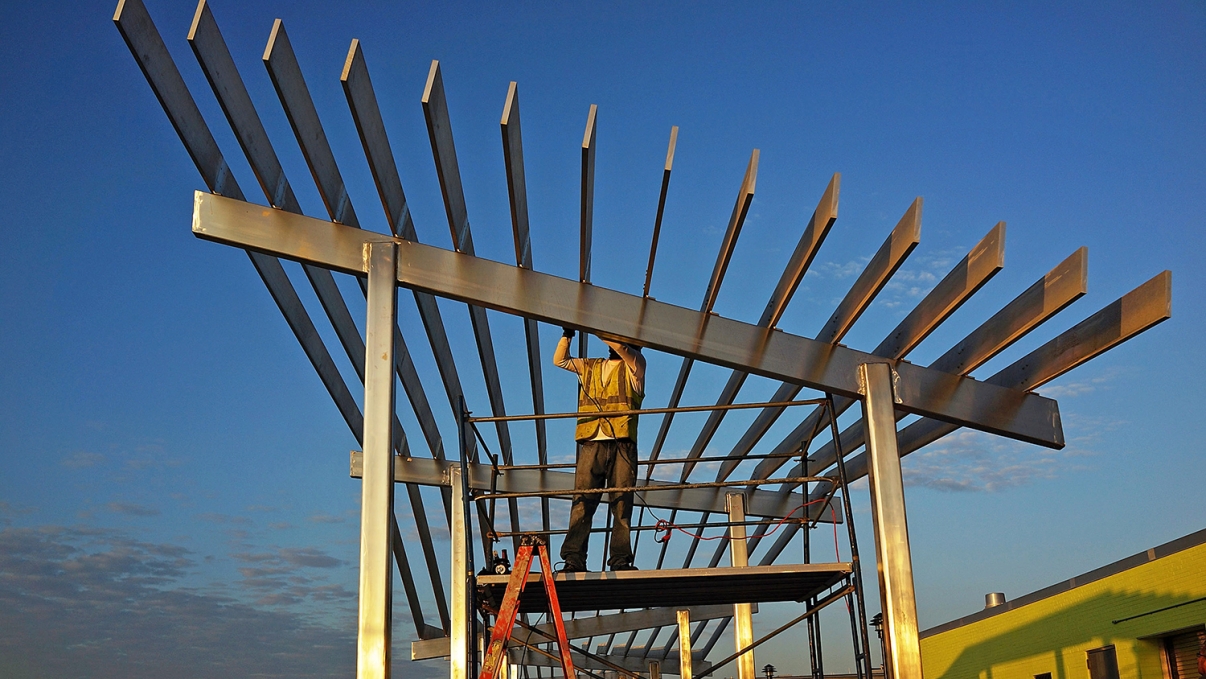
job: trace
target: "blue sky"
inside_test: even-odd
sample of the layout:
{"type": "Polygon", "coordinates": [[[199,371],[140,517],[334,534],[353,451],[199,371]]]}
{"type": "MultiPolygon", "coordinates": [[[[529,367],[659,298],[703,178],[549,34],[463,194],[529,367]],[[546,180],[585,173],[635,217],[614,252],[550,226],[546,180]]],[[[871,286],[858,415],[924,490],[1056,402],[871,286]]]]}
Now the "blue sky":
{"type": "MultiPolygon", "coordinates": [[[[498,123],[509,80],[519,81],[535,267],[550,274],[576,276],[579,147],[588,107],[599,104],[594,282],[639,295],[670,126],[681,127],[652,294],[663,301],[697,308],[751,150],[761,149],[757,193],[716,308],[723,315],[755,322],[832,172],[843,173],[839,219],[780,325],[789,332],[812,336],[916,195],[925,196],[921,244],[844,342],[869,351],[997,220],[1008,222],[1005,269],[909,357],[927,364],[1079,246],[1089,246],[1089,294],[974,375],[989,375],[1166,268],[1174,271],[1174,318],[1041,390],[1059,399],[1070,445],[1058,453],[963,431],[904,460],[922,627],[972,613],[990,590],[1020,595],[1201,528],[1203,327],[1203,218],[1206,214],[1206,7],[1201,2],[1018,4],[971,8],[968,4],[552,5],[214,2],[212,8],[306,213],[325,214],[260,59],[274,17],[283,18],[365,228],[387,229],[337,78],[351,38],[361,38],[421,240],[451,245],[419,101],[431,59],[441,60],[478,254],[505,262],[514,258],[498,123]]],[[[57,8],[11,2],[0,7],[0,177],[0,405],[0,673],[6,676],[345,675],[353,662],[359,485],[346,476],[354,441],[245,256],[189,234],[191,195],[203,184],[114,26],[110,1],[57,8]]],[[[184,39],[194,5],[151,1],[149,9],[244,189],[256,201],[255,183],[184,39]]],[[[520,322],[491,315],[510,411],[529,411],[520,322]]],[[[411,296],[402,293],[400,319],[447,441],[456,438],[411,296]]],[[[471,408],[488,409],[466,312],[452,303],[442,306],[471,408]]],[[[648,405],[664,404],[679,364],[674,357],[651,354],[648,405]]],[[[729,372],[697,365],[683,402],[713,401],[729,372]]],[[[800,633],[758,655],[783,672],[804,672],[800,633]]],[[[571,407],[573,378],[545,366],[549,409],[571,407]]],[[[671,431],[668,452],[689,449],[702,418],[681,417],[671,431]]],[[[722,455],[753,416],[732,415],[709,449],[722,455]]],[[[842,611],[826,625],[830,668],[841,667],[842,611]]],[[[864,557],[873,555],[864,490],[854,490],[864,557]]],[[[765,400],[776,385],[752,377],[739,400],[765,400]]],[[[569,428],[552,427],[553,456],[572,456],[569,428]]],[[[315,318],[323,317],[299,268],[287,266],[315,318]]],[[[766,607],[757,629],[770,630],[791,608],[766,607]]],[[[413,633],[401,608],[396,616],[399,656],[413,633]]],[[[529,427],[512,433],[524,456],[535,445],[529,427]]],[[[545,361],[560,333],[543,328],[545,361]]],[[[419,439],[409,408],[399,405],[403,423],[419,439]]],[[[784,422],[765,441],[776,442],[794,423],[784,422]]],[[[355,283],[343,281],[355,317],[355,283]]]]}

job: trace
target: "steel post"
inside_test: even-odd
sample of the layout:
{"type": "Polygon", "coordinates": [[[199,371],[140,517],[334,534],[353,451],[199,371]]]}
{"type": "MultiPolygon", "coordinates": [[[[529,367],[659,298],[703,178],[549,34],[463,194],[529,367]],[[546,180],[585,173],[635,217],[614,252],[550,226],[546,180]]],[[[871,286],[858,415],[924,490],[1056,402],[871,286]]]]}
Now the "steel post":
{"type": "Polygon", "coordinates": [[[366,330],[364,448],[362,492],[357,679],[388,679],[390,675],[390,659],[392,591],[391,552],[394,479],[394,456],[392,442],[395,405],[395,381],[393,369],[394,332],[397,293],[396,274],[396,245],[390,242],[366,244],[368,291],[366,330]]]}
{"type": "MultiPolygon", "coordinates": [[[[466,530],[466,517],[462,471],[459,467],[451,467],[449,471],[452,500],[451,505],[452,517],[450,534],[451,550],[451,590],[450,615],[451,621],[449,653],[450,657],[450,679],[469,679],[468,669],[469,655],[469,633],[468,588],[470,576],[467,557],[469,546],[466,530]]],[[[461,436],[462,445],[465,439],[461,436]]]]}
{"type": "Polygon", "coordinates": [[[864,416],[868,431],[869,480],[879,579],[887,653],[886,664],[892,676],[898,679],[922,679],[922,672],[915,595],[907,526],[901,467],[897,444],[894,411],[895,404],[892,369],[887,363],[867,363],[859,366],[864,416]]]}
{"type": "MultiPolygon", "coordinates": [[[[732,566],[736,568],[744,568],[748,566],[748,554],[746,538],[744,495],[740,493],[728,493],[727,498],[728,512],[731,525],[729,529],[729,537],[732,566]]],[[[734,604],[734,629],[735,651],[739,653],[753,644],[752,613],[750,603],[734,604]]],[[[753,650],[741,655],[738,660],[738,679],[757,679],[753,650]]]]}
{"type": "Polygon", "coordinates": [[[680,675],[681,679],[692,679],[692,663],[691,644],[690,621],[690,612],[687,610],[677,610],[676,615],[679,638],[680,670],[680,675]]]}

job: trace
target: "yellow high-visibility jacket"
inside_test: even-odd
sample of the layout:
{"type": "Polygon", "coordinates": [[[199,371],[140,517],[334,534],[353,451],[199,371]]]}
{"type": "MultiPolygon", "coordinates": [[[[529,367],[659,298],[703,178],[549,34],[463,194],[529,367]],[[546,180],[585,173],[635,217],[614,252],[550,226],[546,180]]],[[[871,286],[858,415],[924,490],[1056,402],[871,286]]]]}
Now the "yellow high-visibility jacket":
{"type": "MultiPolygon", "coordinates": [[[[591,413],[640,409],[644,395],[632,389],[628,366],[621,360],[608,380],[603,379],[608,359],[583,359],[581,363],[578,408],[578,413],[591,413]]],[[[594,439],[601,434],[606,438],[637,440],[638,416],[599,417],[578,417],[574,438],[579,441],[594,439]]]]}

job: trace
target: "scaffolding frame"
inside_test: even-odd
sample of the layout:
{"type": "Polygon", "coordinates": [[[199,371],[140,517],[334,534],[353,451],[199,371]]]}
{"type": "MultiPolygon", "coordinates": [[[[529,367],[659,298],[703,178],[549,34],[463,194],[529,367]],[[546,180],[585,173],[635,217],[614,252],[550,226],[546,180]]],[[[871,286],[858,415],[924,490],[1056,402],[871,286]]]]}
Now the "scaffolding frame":
{"type": "MultiPolygon", "coordinates": [[[[847,567],[850,573],[829,588],[831,592],[810,596],[808,612],[756,641],[753,637],[751,602],[735,603],[733,615],[726,617],[737,624],[736,653],[710,666],[697,676],[707,676],[733,660],[739,663],[739,677],[756,677],[753,649],[804,620],[813,625],[818,614],[828,605],[844,598],[850,611],[851,635],[858,678],[870,677],[871,668],[863,587],[856,532],[845,482],[843,456],[838,453],[839,484],[829,483],[828,494],[819,500],[812,500],[799,507],[805,513],[794,522],[807,527],[803,544],[806,563],[808,556],[807,531],[819,524],[837,493],[841,492],[851,560],[847,567]],[[808,504],[819,504],[810,515],[808,504]]],[[[478,423],[579,418],[580,412],[475,417],[467,410],[459,414],[461,440],[478,440],[491,462],[491,487],[482,493],[465,486],[462,499],[466,507],[479,503],[479,516],[485,514],[483,545],[517,535],[495,529],[494,501],[527,497],[566,497],[564,492],[548,491],[500,493],[493,484],[506,471],[516,469],[546,469],[553,465],[499,465],[477,427],[478,423]]],[[[741,485],[750,490],[762,484],[803,485],[807,492],[807,483],[828,483],[829,477],[796,477],[792,478],[649,485],[573,489],[573,495],[595,494],[612,496],[617,493],[666,492],[697,488],[730,488],[741,485]]],[[[728,521],[693,524],[692,528],[726,528],[734,568],[748,569],[745,528],[752,523],[745,520],[744,493],[726,493],[728,521]]],[[[796,401],[694,406],[606,411],[606,417],[654,415],[775,407],[817,406],[825,410],[833,423],[833,398],[826,398],[796,401]]],[[[464,590],[470,603],[453,605],[479,611],[484,608],[473,600],[484,582],[498,578],[474,578],[475,585],[464,590]]],[[[692,664],[690,644],[679,641],[680,668],[690,668],[692,664]]],[[[464,660],[455,662],[453,666],[466,665],[468,677],[475,676],[476,653],[470,653],[464,660]]],[[[810,653],[816,653],[821,643],[818,629],[809,633],[810,653]]],[[[664,459],[646,461],[648,466],[685,464],[689,460],[664,459]]],[[[475,571],[472,553],[454,555],[454,561],[464,560],[469,571],[475,571]]],[[[583,648],[573,647],[575,652],[590,660],[609,662],[583,648]]],[[[784,525],[789,519],[789,515],[775,522],[756,521],[753,526],[784,525]]],[[[475,619],[465,633],[469,639],[479,638],[475,619]]],[[[464,535],[472,536],[472,522],[465,510],[464,535]]],[[[654,526],[635,526],[633,530],[671,530],[654,526]]],[[[602,528],[591,528],[591,533],[610,532],[610,525],[602,528]]],[[[806,446],[800,449],[801,464],[806,464],[806,446]]],[[[535,648],[529,640],[516,643],[524,648],[535,648]]],[[[545,536],[565,531],[540,531],[545,536]]],[[[462,479],[468,472],[464,463],[461,469],[462,479]]],[[[483,612],[482,623],[488,625],[489,621],[483,612]]],[[[703,457],[696,457],[695,462],[709,461],[703,457]]],[[[680,600],[675,605],[694,603],[680,600]]],[[[672,524],[674,530],[687,527],[672,524]]],[[[458,648],[450,646],[450,652],[459,652],[458,648]]],[[[554,657],[541,649],[542,656],[554,657]]],[[[473,544],[470,536],[463,544],[473,544]]],[[[613,599],[600,596],[600,602],[613,599]]]]}

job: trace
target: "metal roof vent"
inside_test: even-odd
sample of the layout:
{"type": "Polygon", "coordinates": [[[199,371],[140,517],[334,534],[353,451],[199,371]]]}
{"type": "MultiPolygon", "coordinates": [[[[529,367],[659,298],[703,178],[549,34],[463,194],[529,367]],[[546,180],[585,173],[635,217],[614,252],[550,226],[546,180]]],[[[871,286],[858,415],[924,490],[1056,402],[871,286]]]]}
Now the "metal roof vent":
{"type": "Polygon", "coordinates": [[[1006,598],[1004,593],[998,592],[993,592],[985,595],[985,608],[987,609],[1002,605],[1006,603],[1006,598]]]}

